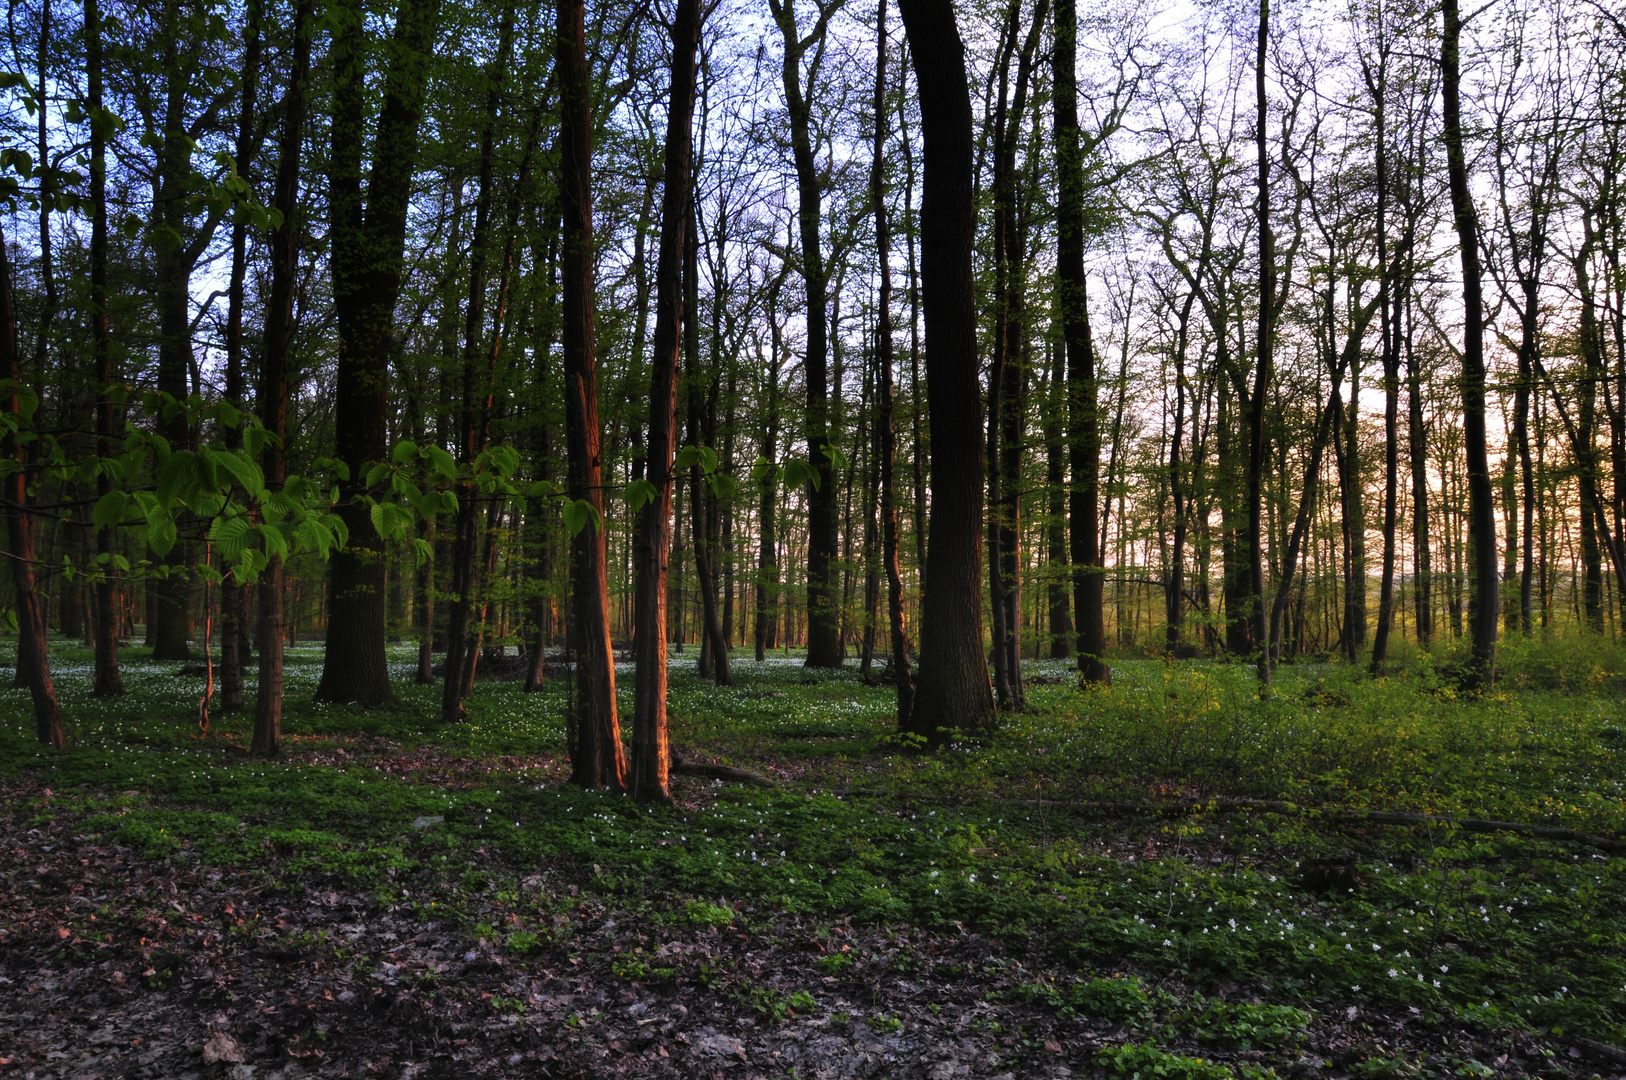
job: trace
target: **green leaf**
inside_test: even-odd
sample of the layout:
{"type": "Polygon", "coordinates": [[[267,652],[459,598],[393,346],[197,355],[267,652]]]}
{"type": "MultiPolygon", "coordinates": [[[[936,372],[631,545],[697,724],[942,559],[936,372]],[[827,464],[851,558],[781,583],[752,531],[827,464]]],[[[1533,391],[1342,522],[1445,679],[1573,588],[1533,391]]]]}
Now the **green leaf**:
{"type": "Polygon", "coordinates": [[[849,460],[842,451],[833,445],[827,444],[822,447],[823,452],[835,470],[846,470],[849,466],[849,460]]]}
{"type": "Polygon", "coordinates": [[[210,530],[210,537],[216,549],[225,560],[236,561],[247,548],[250,534],[250,524],[246,515],[238,515],[216,518],[210,530]]]}
{"type": "Polygon", "coordinates": [[[158,557],[166,557],[177,541],[177,531],[175,522],[165,514],[149,519],[147,531],[147,544],[158,557]]]}
{"type": "Polygon", "coordinates": [[[378,486],[390,471],[391,466],[387,463],[380,462],[372,465],[367,472],[364,486],[368,488],[374,488],[378,486]]]}
{"type": "Polygon", "coordinates": [[[759,455],[753,465],[750,473],[753,483],[759,484],[773,476],[777,468],[776,464],[763,456],[759,455]]]}
{"type": "Polygon", "coordinates": [[[631,510],[635,513],[639,512],[658,496],[659,492],[655,485],[646,479],[640,478],[629,483],[626,488],[626,497],[631,510]]]}
{"type": "Polygon", "coordinates": [[[456,478],[457,472],[456,462],[446,450],[438,446],[430,445],[426,450],[432,467],[436,473],[446,480],[452,480],[456,478]]]}
{"type": "Polygon", "coordinates": [[[575,536],[591,523],[596,530],[601,524],[599,513],[588,500],[584,499],[568,500],[563,507],[562,518],[569,534],[575,536]]]}
{"type": "Polygon", "coordinates": [[[197,487],[197,457],[190,451],[182,450],[171,453],[159,467],[156,488],[156,495],[159,505],[167,509],[177,501],[177,497],[187,489],[197,487]]]}
{"type": "Polygon", "coordinates": [[[397,443],[393,449],[390,459],[396,464],[403,464],[418,456],[418,448],[416,443],[411,440],[403,439],[397,443]]]}
{"type": "Polygon", "coordinates": [[[92,511],[92,523],[99,529],[108,528],[123,522],[131,497],[123,491],[110,491],[98,500],[92,511]]]}
{"type": "Polygon", "coordinates": [[[433,545],[423,538],[413,538],[412,543],[412,549],[414,553],[417,567],[421,567],[433,559],[434,551],[433,545]]]}
{"type": "Polygon", "coordinates": [[[229,429],[235,429],[241,424],[242,414],[231,401],[221,400],[217,405],[217,416],[220,423],[229,429]]]}
{"type": "Polygon", "coordinates": [[[267,556],[286,557],[290,548],[286,524],[280,522],[265,525],[256,530],[260,537],[262,546],[267,556]]]}
{"type": "Polygon", "coordinates": [[[709,478],[708,484],[714,496],[720,500],[729,500],[733,498],[737,490],[737,484],[734,477],[727,473],[716,473],[709,478]]]}
{"type": "Polygon", "coordinates": [[[343,549],[348,543],[349,537],[348,524],[337,514],[329,513],[323,515],[321,519],[323,525],[327,528],[334,538],[334,547],[343,549]]]}
{"type": "Polygon", "coordinates": [[[793,488],[809,485],[817,492],[820,482],[819,474],[805,461],[798,459],[794,459],[787,462],[784,469],[784,478],[787,486],[793,488]]]}
{"type": "Polygon", "coordinates": [[[263,470],[247,454],[241,451],[217,453],[212,458],[220,468],[231,475],[251,499],[259,499],[265,490],[263,470]]]}

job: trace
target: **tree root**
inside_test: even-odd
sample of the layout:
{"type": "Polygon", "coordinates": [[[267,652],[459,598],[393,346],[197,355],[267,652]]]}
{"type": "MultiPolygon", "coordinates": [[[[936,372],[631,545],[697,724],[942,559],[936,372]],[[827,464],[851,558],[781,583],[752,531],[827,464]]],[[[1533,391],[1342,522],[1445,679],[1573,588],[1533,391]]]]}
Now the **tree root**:
{"type": "Polygon", "coordinates": [[[698,776],[728,780],[771,788],[779,786],[778,781],[753,771],[730,766],[686,761],[673,754],[669,768],[670,774],[698,776]]]}

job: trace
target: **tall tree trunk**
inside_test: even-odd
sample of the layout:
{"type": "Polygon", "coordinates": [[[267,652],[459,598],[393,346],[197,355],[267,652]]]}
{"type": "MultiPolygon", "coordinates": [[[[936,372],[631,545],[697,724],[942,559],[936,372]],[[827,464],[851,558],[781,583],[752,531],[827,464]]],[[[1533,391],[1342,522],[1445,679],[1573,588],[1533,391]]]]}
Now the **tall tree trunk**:
{"type": "MultiPolygon", "coordinates": [[[[92,229],[89,253],[90,312],[96,403],[96,456],[104,462],[114,455],[119,407],[115,399],[112,348],[108,319],[108,222],[106,188],[106,147],[108,128],[103,102],[103,49],[99,0],[84,0],[84,19],[86,50],[87,105],[90,116],[90,193],[92,229]]],[[[108,526],[95,531],[98,559],[93,628],[95,697],[120,696],[125,692],[118,658],[122,601],[121,576],[114,563],[117,552],[116,526],[108,526]]],[[[105,467],[97,475],[98,496],[104,496],[115,490],[116,480],[105,467]]]]}
{"type": "MultiPolygon", "coordinates": [[[[531,646],[524,685],[525,692],[538,692],[544,687],[546,653],[553,631],[553,524],[557,519],[546,498],[531,498],[525,512],[525,540],[530,559],[529,582],[530,593],[527,606],[531,646]]],[[[533,345],[536,361],[534,406],[538,414],[532,423],[532,457],[542,481],[552,480],[553,430],[548,405],[552,400],[549,389],[551,377],[549,361],[556,329],[557,315],[553,300],[558,293],[559,226],[554,209],[548,215],[549,234],[545,256],[538,263],[533,253],[533,264],[545,266],[542,312],[533,345]]]]}
{"type": "MultiPolygon", "coordinates": [[[[244,287],[247,271],[247,219],[241,215],[233,221],[227,319],[225,330],[226,373],[225,399],[234,407],[241,409],[245,396],[242,358],[244,287]]],[[[224,711],[240,711],[244,708],[243,651],[246,590],[233,573],[221,585],[221,706],[224,711]]],[[[246,40],[234,165],[237,177],[248,179],[254,154],[257,93],[261,50],[262,0],[248,0],[246,40]]],[[[229,447],[242,446],[241,427],[229,426],[224,434],[229,447]]]]}
{"type": "Polygon", "coordinates": [[[1084,197],[1076,78],[1077,18],[1074,0],[1056,0],[1053,60],[1054,121],[1059,179],[1057,209],[1057,296],[1068,360],[1069,437],[1073,487],[1070,496],[1071,554],[1078,639],[1077,661],[1081,679],[1088,684],[1110,684],[1111,673],[1105,657],[1106,641],[1103,607],[1104,565],[1099,545],[1100,465],[1099,397],[1096,360],[1089,321],[1084,265],[1084,197]]]}
{"type": "Polygon", "coordinates": [[[1385,408],[1385,471],[1383,548],[1378,620],[1369,668],[1372,675],[1381,675],[1385,669],[1394,610],[1394,595],[1397,536],[1399,465],[1399,355],[1392,301],[1391,270],[1387,233],[1389,183],[1386,128],[1387,54],[1386,45],[1375,77],[1368,75],[1368,87],[1374,98],[1376,207],[1376,241],[1378,249],[1381,356],[1384,374],[1385,408]]]}
{"type": "Polygon", "coordinates": [[[893,372],[891,246],[890,224],[885,199],[884,155],[887,131],[886,110],[887,55],[886,0],[880,0],[877,18],[877,52],[874,109],[876,124],[870,179],[870,193],[875,219],[875,232],[880,268],[880,282],[877,300],[876,357],[878,380],[878,414],[875,426],[875,455],[880,477],[879,509],[882,537],[882,565],[886,576],[890,643],[890,669],[897,692],[898,728],[903,731],[914,731],[912,716],[914,687],[904,615],[902,578],[899,563],[899,544],[896,487],[896,404],[893,372]]]}
{"type": "Polygon", "coordinates": [[[1260,0],[1255,76],[1256,107],[1257,204],[1260,267],[1255,374],[1249,400],[1250,409],[1247,493],[1248,507],[1247,545],[1251,577],[1251,607],[1254,647],[1258,649],[1257,670],[1262,696],[1270,693],[1271,669],[1263,555],[1263,480],[1267,465],[1265,441],[1265,414],[1273,368],[1274,336],[1273,316],[1276,304],[1274,237],[1270,220],[1270,164],[1267,128],[1266,64],[1269,38],[1269,0],[1260,0]]]}
{"type": "Polygon", "coordinates": [[[1065,414],[1066,402],[1065,343],[1058,339],[1049,343],[1052,355],[1044,411],[1043,427],[1046,446],[1046,561],[1050,579],[1048,591],[1049,658],[1067,659],[1073,656],[1073,630],[1069,589],[1067,537],[1067,492],[1065,414]]]}
{"type": "MultiPolygon", "coordinates": [[[[18,629],[18,673],[23,676],[31,693],[38,742],[60,750],[66,743],[47,653],[47,626],[36,586],[33,517],[27,510],[27,473],[23,450],[14,430],[0,442],[0,453],[6,457],[5,497],[9,505],[6,515],[8,542],[18,629]]],[[[4,404],[19,429],[24,424],[22,401],[23,374],[19,349],[11,268],[4,235],[0,233],[0,373],[11,385],[4,404]]]]}
{"type": "Polygon", "coordinates": [[[762,379],[766,402],[759,463],[754,473],[759,483],[758,523],[758,547],[755,629],[755,659],[762,663],[768,650],[776,647],[779,610],[779,567],[777,543],[778,492],[781,473],[777,461],[778,452],[780,391],[779,382],[783,358],[780,326],[777,313],[778,299],[786,271],[782,271],[769,285],[766,306],[770,335],[770,358],[762,379]]]}
{"type": "Polygon", "coordinates": [[[926,586],[922,603],[919,677],[911,730],[936,746],[951,732],[977,733],[991,730],[997,715],[983,645],[981,572],[984,466],[981,441],[962,437],[981,428],[972,250],[975,237],[972,115],[964,49],[950,0],[899,0],[918,84],[922,121],[924,178],[922,208],[922,254],[933,491],[926,586]]]}
{"type": "MultiPolygon", "coordinates": [[[[179,403],[187,397],[187,377],[194,360],[189,326],[190,276],[193,260],[181,240],[193,194],[189,185],[193,144],[185,130],[185,85],[177,56],[178,36],[167,43],[163,129],[158,155],[158,189],[155,196],[153,241],[154,295],[159,334],[156,388],[179,403]]],[[[190,561],[187,542],[179,541],[155,561],[163,566],[162,574],[150,586],[156,593],[152,636],[154,661],[190,661],[190,561]]],[[[172,416],[159,422],[159,431],[173,450],[189,449],[193,436],[185,409],[176,409],[172,416]]]]}
{"type": "Polygon", "coordinates": [[[1426,650],[1431,647],[1434,627],[1429,519],[1429,491],[1427,465],[1427,432],[1423,413],[1421,361],[1414,350],[1411,281],[1408,273],[1406,291],[1401,300],[1401,311],[1405,327],[1403,338],[1408,380],[1408,457],[1411,475],[1412,497],[1414,608],[1415,631],[1419,648],[1426,650]]]}
{"type": "Polygon", "coordinates": [[[1577,421],[1573,447],[1579,476],[1579,537],[1582,568],[1585,629],[1600,634],[1604,631],[1602,554],[1598,539],[1604,506],[1600,495],[1596,439],[1596,401],[1598,384],[1604,376],[1601,329],[1597,316],[1590,267],[1597,243],[1593,209],[1589,206],[1582,208],[1583,242],[1571,260],[1580,310],[1579,350],[1582,370],[1577,386],[1577,421]]]}
{"type": "MultiPolygon", "coordinates": [[[[497,51],[486,72],[487,96],[481,136],[474,227],[470,257],[469,298],[465,313],[461,403],[458,416],[459,454],[463,468],[471,473],[474,460],[483,452],[494,387],[484,353],[487,266],[491,243],[491,212],[495,201],[494,164],[496,130],[514,32],[515,4],[506,2],[502,10],[497,51]]],[[[470,617],[477,587],[476,550],[478,486],[470,476],[458,486],[451,569],[452,577],[440,722],[453,723],[464,719],[465,669],[471,674],[478,657],[472,655],[469,641],[470,617]]],[[[500,329],[501,315],[499,311],[496,331],[500,329]]]]}
{"type": "Polygon", "coordinates": [[[332,555],[324,665],[315,700],[378,707],[394,704],[385,652],[385,548],[360,497],[368,492],[366,465],[383,460],[387,449],[388,363],[394,348],[394,315],[403,272],[403,249],[430,55],[439,24],[440,6],[430,0],[406,0],[397,13],[365,195],[362,183],[367,83],[364,17],[359,0],[346,0],[332,12],[337,24],[330,53],[335,82],[330,171],[330,236],[334,302],[338,332],[337,386],[335,395],[336,451],[350,471],[339,513],[349,528],[349,544],[332,555]]]}
{"type": "Polygon", "coordinates": [[[1472,663],[1468,678],[1470,688],[1487,689],[1494,684],[1499,608],[1499,587],[1494,506],[1486,440],[1483,305],[1477,217],[1469,185],[1461,118],[1460,89],[1460,19],[1457,0],[1443,0],[1442,75],[1443,131],[1454,220],[1458,237],[1463,284],[1464,336],[1461,385],[1469,502],[1469,538],[1473,551],[1474,574],[1471,617],[1472,663]]]}
{"type": "Polygon", "coordinates": [[[682,265],[692,193],[691,150],[696,78],[696,54],[702,19],[699,0],[679,0],[672,24],[672,67],[664,154],[661,229],[656,268],[656,305],[646,451],[647,475],[656,492],[641,511],[641,573],[638,584],[636,658],[631,793],[637,802],[670,804],[667,698],[667,614],[674,480],[672,472],[676,434],[676,396],[681,326],[684,320],[682,265]]]}
{"type": "MultiPolygon", "coordinates": [[[[283,106],[283,127],[272,205],[282,213],[282,221],[271,237],[272,281],[266,308],[265,332],[257,395],[260,420],[270,438],[260,462],[269,490],[279,490],[287,475],[285,449],[290,375],[289,352],[293,331],[294,297],[297,281],[300,231],[298,189],[303,130],[306,115],[310,61],[310,24],[314,0],[300,0],[295,10],[293,64],[283,106]]],[[[281,555],[270,551],[259,584],[260,647],[252,754],[269,757],[279,753],[283,687],[284,564],[281,555]]]]}
{"type": "MultiPolygon", "coordinates": [[[[701,600],[702,634],[699,675],[713,678],[717,685],[732,685],[728,642],[723,638],[717,603],[716,576],[707,525],[707,494],[700,463],[696,460],[689,465],[688,507],[696,575],[696,589],[701,600]]],[[[705,441],[702,432],[702,384],[699,355],[698,320],[686,317],[683,326],[687,414],[687,435],[690,445],[699,446],[705,441]]],[[[698,313],[698,231],[691,194],[684,248],[684,289],[686,313],[698,313]]]]}
{"type": "Polygon", "coordinates": [[[592,206],[592,82],[587,59],[583,0],[556,0],[556,61],[561,89],[560,171],[563,355],[569,497],[578,504],[585,502],[592,514],[570,540],[576,691],[567,731],[573,781],[583,787],[624,790],[625,763],[618,721],[609,615],[594,328],[594,261],[592,206]]]}
{"type": "Polygon", "coordinates": [[[810,49],[822,54],[827,23],[841,5],[841,0],[820,0],[818,21],[805,39],[799,34],[793,0],[769,0],[770,9],[783,39],[782,81],[787,103],[792,155],[798,183],[798,217],[807,313],[807,332],[804,366],[807,399],[803,426],[809,462],[818,480],[805,491],[809,516],[807,560],[808,630],[807,667],[838,667],[841,663],[840,617],[834,592],[834,570],[838,549],[836,488],[833,464],[825,449],[834,437],[829,424],[830,409],[827,274],[821,247],[820,228],[823,189],[811,133],[811,81],[804,94],[800,61],[810,49]]]}

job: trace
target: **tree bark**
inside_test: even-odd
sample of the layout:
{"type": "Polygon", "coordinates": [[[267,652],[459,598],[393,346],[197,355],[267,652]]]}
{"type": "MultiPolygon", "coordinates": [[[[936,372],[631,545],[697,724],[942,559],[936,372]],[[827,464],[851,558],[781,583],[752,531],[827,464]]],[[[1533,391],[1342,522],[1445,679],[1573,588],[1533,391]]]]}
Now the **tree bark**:
{"type": "Polygon", "coordinates": [[[1100,476],[1100,440],[1097,366],[1089,320],[1084,265],[1084,208],[1083,169],[1077,109],[1077,18],[1074,0],[1056,0],[1053,66],[1054,120],[1058,168],[1057,227],[1057,297],[1068,361],[1069,436],[1072,477],[1070,498],[1071,554],[1077,630],[1077,662],[1081,680],[1087,684],[1109,685],[1112,673],[1107,663],[1103,605],[1104,569],[1099,536],[1100,476]]]}
{"type": "Polygon", "coordinates": [[[836,488],[833,464],[825,449],[831,443],[827,279],[820,238],[822,185],[811,135],[811,94],[822,57],[827,24],[845,0],[818,0],[818,21],[805,39],[799,34],[792,0],[769,0],[770,9],[783,39],[782,81],[787,103],[792,153],[798,188],[798,216],[807,313],[807,333],[804,368],[807,397],[804,430],[809,462],[817,479],[806,491],[809,522],[807,585],[808,606],[807,667],[839,667],[841,663],[840,615],[834,593],[834,566],[838,549],[836,488]],[[801,60],[811,49],[813,53],[806,94],[802,86],[801,60]]]}
{"type": "Polygon", "coordinates": [[[1269,37],[1269,0],[1260,0],[1255,76],[1256,104],[1257,206],[1259,237],[1259,304],[1255,375],[1250,397],[1247,547],[1251,578],[1251,613],[1261,696],[1270,695],[1271,671],[1263,554],[1263,480],[1267,466],[1265,440],[1265,412],[1273,371],[1274,333],[1273,319],[1276,298],[1274,237],[1270,220],[1270,162],[1267,135],[1268,105],[1265,74],[1269,37]]]}
{"type": "Polygon", "coordinates": [[[1464,336],[1461,383],[1469,505],[1469,540],[1473,550],[1474,575],[1470,619],[1472,653],[1467,682],[1470,689],[1488,689],[1494,685],[1499,608],[1499,590],[1494,503],[1487,451],[1485,409],[1484,320],[1477,216],[1469,186],[1461,118],[1460,87],[1460,19],[1457,0],[1443,0],[1442,72],[1443,138],[1446,150],[1449,184],[1463,280],[1464,336]]]}
{"type": "MultiPolygon", "coordinates": [[[[247,218],[241,215],[233,220],[227,320],[225,330],[226,373],[225,399],[234,407],[241,409],[245,398],[242,360],[244,287],[247,270],[247,218]]],[[[230,713],[244,708],[243,649],[246,590],[233,573],[221,585],[221,709],[230,713]]],[[[262,0],[248,0],[246,40],[234,167],[238,178],[248,180],[256,146],[255,132],[256,108],[261,48],[262,0]]],[[[227,427],[224,440],[231,449],[242,446],[241,427],[227,427]]]]}
{"type": "Polygon", "coordinates": [[[913,680],[903,605],[903,588],[900,568],[896,482],[896,406],[893,371],[891,245],[890,223],[886,206],[884,157],[887,132],[886,94],[887,74],[887,0],[880,0],[877,17],[877,50],[874,113],[876,121],[869,191],[873,207],[880,276],[877,300],[876,357],[878,384],[878,414],[874,426],[876,463],[880,475],[879,512],[882,537],[881,559],[886,579],[890,642],[890,668],[897,694],[898,730],[912,732],[913,680]]]}
{"type": "MultiPolygon", "coordinates": [[[[37,741],[59,750],[67,745],[48,660],[46,616],[40,604],[34,572],[34,519],[27,509],[27,473],[23,450],[15,431],[8,431],[0,447],[6,460],[5,497],[9,504],[6,517],[10,561],[18,628],[18,670],[29,688],[36,722],[37,741]]],[[[26,424],[22,399],[23,374],[19,349],[11,268],[4,235],[0,233],[0,376],[11,382],[5,405],[19,431],[26,424]]]]}
{"type": "Polygon", "coordinates": [[[556,0],[556,62],[561,90],[560,171],[563,355],[569,496],[591,508],[589,520],[570,540],[576,690],[567,730],[573,781],[583,787],[624,791],[625,762],[618,721],[609,615],[594,329],[594,260],[592,208],[592,86],[587,58],[583,0],[556,0]]]}
{"type": "MultiPolygon", "coordinates": [[[[283,106],[283,128],[272,204],[284,219],[271,236],[271,287],[266,309],[265,333],[257,396],[260,422],[271,437],[260,462],[269,490],[278,490],[287,476],[285,448],[290,372],[288,353],[292,339],[299,250],[298,187],[304,123],[307,110],[310,57],[310,24],[314,0],[300,0],[295,10],[293,64],[283,106]]],[[[250,754],[268,757],[278,754],[283,696],[284,563],[280,555],[270,552],[259,583],[260,644],[255,720],[250,754]]]]}
{"type": "MultiPolygon", "coordinates": [[[[461,403],[459,409],[459,457],[464,469],[471,473],[475,459],[484,451],[492,398],[492,382],[484,353],[487,266],[491,243],[491,213],[494,202],[494,143],[514,31],[515,5],[507,2],[501,13],[497,52],[486,73],[487,97],[481,135],[474,229],[470,255],[469,298],[465,316],[461,403]]],[[[478,486],[469,474],[457,488],[458,509],[454,528],[451,593],[448,615],[447,654],[443,675],[441,723],[456,723],[464,719],[465,670],[471,679],[478,647],[469,641],[470,617],[477,587],[476,552],[478,486]]]]}
{"type": "Polygon", "coordinates": [[[918,84],[922,120],[924,181],[922,207],[922,261],[933,488],[926,586],[922,602],[920,676],[912,718],[913,732],[938,746],[954,733],[976,734],[990,731],[997,716],[983,645],[981,558],[984,466],[981,441],[963,435],[981,429],[972,251],[975,236],[972,116],[964,50],[950,0],[899,0],[918,84]]]}
{"type": "Polygon", "coordinates": [[[696,55],[702,19],[699,0],[679,0],[671,26],[672,64],[664,154],[660,236],[656,269],[656,308],[646,449],[647,477],[656,492],[643,508],[639,539],[643,546],[637,601],[637,625],[631,793],[638,803],[670,804],[670,756],[666,702],[668,673],[666,632],[674,481],[672,473],[676,436],[676,397],[681,328],[686,314],[684,307],[682,265],[692,193],[692,121],[696,89],[696,55]]]}
{"type": "Polygon", "coordinates": [[[323,671],[315,700],[378,707],[394,705],[385,653],[385,548],[360,497],[370,492],[365,482],[368,464],[385,459],[388,415],[388,363],[394,348],[394,315],[403,272],[403,249],[430,55],[439,24],[440,6],[428,0],[407,0],[397,13],[365,194],[362,181],[367,83],[364,17],[359,0],[346,0],[332,12],[338,22],[330,54],[335,79],[329,202],[334,304],[338,330],[338,357],[335,401],[336,451],[350,471],[339,512],[349,529],[349,545],[333,554],[330,565],[329,612],[323,671]]]}
{"type": "MultiPolygon", "coordinates": [[[[112,345],[108,319],[108,224],[106,186],[107,119],[103,112],[103,49],[99,0],[84,0],[84,19],[86,51],[87,107],[90,114],[90,193],[92,228],[89,255],[90,314],[96,401],[96,454],[104,464],[115,454],[119,408],[115,399],[112,345]]],[[[119,657],[122,576],[114,564],[117,548],[116,525],[96,530],[98,563],[93,612],[94,681],[93,692],[98,698],[124,694],[119,657]]],[[[116,489],[115,479],[105,465],[97,473],[97,495],[104,496],[116,489]]]]}

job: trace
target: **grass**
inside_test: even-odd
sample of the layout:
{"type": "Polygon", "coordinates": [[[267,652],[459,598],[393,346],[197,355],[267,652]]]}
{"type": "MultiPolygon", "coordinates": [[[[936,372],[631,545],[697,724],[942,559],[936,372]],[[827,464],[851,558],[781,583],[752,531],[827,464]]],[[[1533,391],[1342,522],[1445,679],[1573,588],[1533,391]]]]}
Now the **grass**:
{"type": "MultiPolygon", "coordinates": [[[[1559,825],[1609,837],[1626,835],[1626,732],[1618,704],[1626,655],[1602,644],[1516,644],[1505,650],[1500,691],[1468,700],[1424,656],[1390,679],[1368,679],[1340,664],[1283,667],[1273,700],[1260,703],[1246,665],[1123,661],[1109,690],[1077,691],[1064,663],[1028,664],[1030,711],[1007,717],[997,736],[925,757],[900,751],[890,739],[890,688],[863,685],[852,670],[813,674],[794,661],[735,661],[736,688],[702,684],[677,657],[670,691],[674,742],[684,754],[777,771],[788,781],[771,791],[688,780],[677,810],[652,810],[564,784],[563,680],[529,696],[512,683],[480,683],[463,726],[437,725],[438,689],[410,686],[410,656],[393,653],[398,709],[373,712],[308,703],[322,664],[319,645],[288,653],[287,756],[271,764],[247,759],[248,718],[217,713],[207,735],[195,723],[199,682],[125,651],[126,697],[91,699],[88,653],[58,645],[54,669],[73,746],[54,754],[34,744],[25,690],[0,688],[0,775],[42,783],[55,793],[29,811],[164,858],[280,876],[329,875],[454,921],[521,956],[560,933],[571,899],[587,893],[658,925],[730,927],[791,912],[833,921],[975,930],[1046,959],[1042,977],[1007,991],[1048,1010],[1109,1018],[1140,1037],[1096,1061],[1110,1075],[1209,1077],[1230,1068],[1168,1050],[1171,1038],[1223,1050],[1263,1049],[1289,1059],[1309,1025],[1355,1007],[1410,1011],[1421,1024],[1487,1033],[1577,1034],[1626,1045],[1626,861],[1580,845],[1436,826],[1389,829],[1327,819],[1318,808],[1370,808],[1559,825]],[[1313,859],[1351,867],[1354,887],[1317,894],[1300,867],[1313,859]],[[1218,796],[1285,800],[1297,813],[1227,813],[1218,796]]],[[[813,995],[759,990],[750,1001],[770,1019],[818,1011],[813,995]]],[[[622,978],[678,978],[652,957],[618,959],[622,978]]],[[[837,950],[819,960],[820,973],[838,975],[853,961],[837,950]]],[[[622,677],[622,706],[630,712],[631,676],[622,677]]],[[[894,967],[930,961],[899,954],[894,967]]]]}

